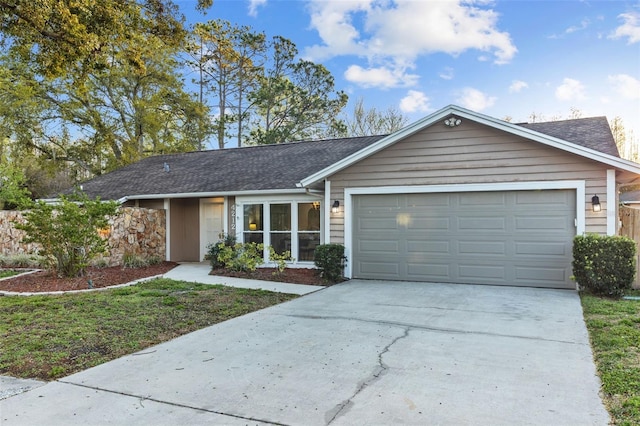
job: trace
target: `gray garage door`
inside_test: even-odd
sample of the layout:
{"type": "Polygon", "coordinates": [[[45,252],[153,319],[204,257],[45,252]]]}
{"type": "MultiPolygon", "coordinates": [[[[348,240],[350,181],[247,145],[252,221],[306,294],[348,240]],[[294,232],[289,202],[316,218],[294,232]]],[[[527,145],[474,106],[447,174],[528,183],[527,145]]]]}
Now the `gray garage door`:
{"type": "Polygon", "coordinates": [[[545,190],[533,191],[369,195],[353,196],[353,274],[354,278],[525,286],[561,288],[576,288],[570,279],[571,273],[572,240],[575,233],[575,190],[545,190]]]}

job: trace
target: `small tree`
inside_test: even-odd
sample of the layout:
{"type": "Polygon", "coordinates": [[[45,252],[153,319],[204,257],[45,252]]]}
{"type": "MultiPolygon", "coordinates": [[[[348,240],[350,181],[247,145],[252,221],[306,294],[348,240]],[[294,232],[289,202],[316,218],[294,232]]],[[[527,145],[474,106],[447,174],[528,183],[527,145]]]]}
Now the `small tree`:
{"type": "Polygon", "coordinates": [[[9,165],[0,164],[0,209],[5,208],[20,208],[28,206],[31,202],[30,194],[26,187],[25,181],[26,181],[25,177],[22,171],[9,165]]]}
{"type": "Polygon", "coordinates": [[[59,204],[54,205],[39,201],[25,215],[26,223],[17,223],[16,228],[23,230],[27,235],[23,239],[23,243],[38,243],[41,247],[39,254],[46,258],[48,266],[64,276],[71,277],[83,275],[91,259],[104,252],[106,248],[106,241],[98,234],[98,230],[108,226],[109,217],[115,215],[117,208],[117,202],[103,202],[98,198],[91,200],[83,193],[77,193],[70,197],[62,196],[59,204]]]}

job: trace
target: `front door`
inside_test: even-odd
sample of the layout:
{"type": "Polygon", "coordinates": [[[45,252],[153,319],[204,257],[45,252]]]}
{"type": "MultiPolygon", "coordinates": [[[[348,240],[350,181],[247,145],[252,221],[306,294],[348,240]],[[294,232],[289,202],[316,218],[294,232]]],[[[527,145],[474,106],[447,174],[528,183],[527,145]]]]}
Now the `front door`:
{"type": "Polygon", "coordinates": [[[225,204],[217,202],[202,202],[201,209],[201,226],[200,249],[200,259],[203,260],[207,250],[207,246],[220,240],[220,236],[224,233],[224,217],[223,213],[225,204]]]}

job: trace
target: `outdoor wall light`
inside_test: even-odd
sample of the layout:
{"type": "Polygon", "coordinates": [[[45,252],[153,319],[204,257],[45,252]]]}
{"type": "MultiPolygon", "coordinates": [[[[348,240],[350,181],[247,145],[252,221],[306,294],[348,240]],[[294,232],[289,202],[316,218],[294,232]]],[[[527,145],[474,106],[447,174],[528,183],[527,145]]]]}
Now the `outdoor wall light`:
{"type": "Polygon", "coordinates": [[[460,125],[461,124],[461,120],[458,118],[453,116],[448,119],[444,121],[444,124],[449,127],[455,127],[460,125]]]}
{"type": "Polygon", "coordinates": [[[339,212],[339,208],[340,204],[338,200],[335,200],[333,204],[332,205],[332,213],[334,213],[334,214],[339,212]]]}
{"type": "Polygon", "coordinates": [[[601,210],[601,206],[599,198],[596,194],[592,198],[592,208],[593,212],[600,212],[601,210]]]}

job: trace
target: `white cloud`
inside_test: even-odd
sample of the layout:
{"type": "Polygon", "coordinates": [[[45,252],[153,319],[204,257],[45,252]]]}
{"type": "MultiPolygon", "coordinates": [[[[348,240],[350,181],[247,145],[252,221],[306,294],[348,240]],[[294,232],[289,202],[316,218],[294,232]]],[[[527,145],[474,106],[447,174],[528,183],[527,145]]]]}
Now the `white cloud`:
{"type": "Polygon", "coordinates": [[[626,74],[608,75],[608,81],[614,86],[614,90],[622,96],[622,97],[630,99],[640,99],[640,80],[626,74]]]}
{"type": "Polygon", "coordinates": [[[509,92],[512,93],[518,93],[524,89],[529,87],[527,83],[523,81],[519,80],[514,80],[510,86],[509,87],[509,92]]]}
{"type": "Polygon", "coordinates": [[[457,101],[460,105],[466,108],[470,109],[474,111],[481,111],[494,105],[497,98],[488,95],[478,90],[473,88],[468,87],[461,90],[461,94],[458,98],[457,101]]]}
{"type": "Polygon", "coordinates": [[[590,21],[587,19],[583,19],[579,25],[572,26],[566,29],[565,33],[569,34],[580,31],[585,29],[589,27],[590,21]]]}
{"type": "Polygon", "coordinates": [[[585,90],[585,86],[579,81],[574,79],[568,78],[563,79],[563,84],[557,87],[555,93],[556,99],[563,101],[567,101],[582,100],[586,99],[585,90]]]}
{"type": "Polygon", "coordinates": [[[322,0],[309,0],[311,27],[317,31],[323,43],[306,48],[304,53],[307,58],[317,61],[344,55],[356,55],[367,59],[369,68],[373,69],[383,64],[389,69],[389,63],[393,64],[392,68],[411,68],[419,56],[439,52],[456,56],[468,50],[478,50],[486,56],[492,56],[495,63],[501,64],[509,62],[517,52],[509,34],[498,29],[498,14],[490,8],[491,3],[462,0],[442,1],[374,0],[330,1],[322,0]]]}
{"type": "Polygon", "coordinates": [[[618,15],[624,22],[621,26],[617,27],[613,34],[608,37],[615,39],[628,37],[627,43],[630,44],[640,42],[640,13],[626,13],[618,15]]]}
{"type": "Polygon", "coordinates": [[[401,67],[392,69],[385,67],[370,68],[366,69],[356,65],[352,65],[347,68],[344,74],[345,79],[350,82],[354,83],[366,88],[370,88],[374,87],[386,89],[401,87],[408,87],[414,85],[417,81],[419,76],[415,74],[409,74],[406,70],[401,67]]]}
{"type": "Polygon", "coordinates": [[[453,68],[449,67],[445,67],[443,71],[439,74],[439,77],[445,80],[452,80],[454,76],[454,72],[453,68]]]}
{"type": "Polygon", "coordinates": [[[432,109],[429,103],[429,98],[422,92],[414,90],[409,90],[406,96],[401,99],[399,106],[400,111],[404,113],[409,113],[420,112],[425,113],[432,109]]]}
{"type": "Polygon", "coordinates": [[[256,17],[257,15],[258,8],[265,5],[267,2],[267,0],[249,0],[249,9],[248,14],[253,17],[256,17]]]}

